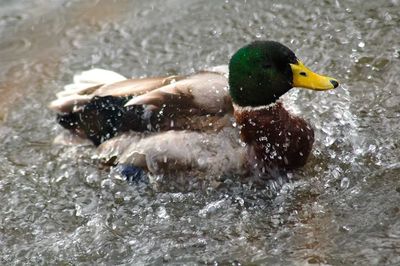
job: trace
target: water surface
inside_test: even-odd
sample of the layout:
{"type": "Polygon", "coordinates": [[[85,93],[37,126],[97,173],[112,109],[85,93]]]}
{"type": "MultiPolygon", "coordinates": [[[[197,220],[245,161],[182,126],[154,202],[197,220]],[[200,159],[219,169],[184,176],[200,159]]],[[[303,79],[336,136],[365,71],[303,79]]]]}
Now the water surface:
{"type": "MultiPolygon", "coordinates": [[[[400,2],[396,0],[382,2],[357,0],[335,1],[200,1],[196,0],[100,1],[15,1],[5,0],[0,3],[0,143],[0,214],[0,257],[3,264],[101,264],[222,263],[301,265],[306,264],[350,265],[394,265],[400,263],[400,143],[399,139],[400,123],[400,63],[400,2]],[[255,39],[270,39],[280,41],[291,47],[302,60],[316,70],[338,78],[342,85],[334,91],[327,93],[293,90],[285,99],[291,110],[309,120],[315,129],[317,139],[312,157],[306,167],[289,175],[291,180],[273,195],[271,189],[255,188],[232,177],[225,177],[224,185],[218,188],[186,189],[172,188],[160,180],[161,187],[155,188],[144,184],[130,185],[106,170],[99,169],[92,158],[93,150],[89,147],[60,147],[52,143],[54,137],[63,130],[55,124],[54,114],[46,108],[47,104],[63,86],[71,81],[73,73],[93,67],[112,69],[127,76],[144,76],[190,72],[209,66],[227,63],[231,54],[239,47],[255,39]]],[[[192,183],[196,183],[196,177],[186,177],[192,183]]]]}

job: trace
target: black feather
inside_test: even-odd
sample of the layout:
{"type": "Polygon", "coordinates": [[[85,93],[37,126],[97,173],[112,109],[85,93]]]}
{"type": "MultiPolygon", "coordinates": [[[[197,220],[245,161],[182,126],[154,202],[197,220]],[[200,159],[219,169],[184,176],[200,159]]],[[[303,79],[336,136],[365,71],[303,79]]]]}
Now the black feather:
{"type": "Polygon", "coordinates": [[[135,106],[123,107],[132,97],[116,97],[110,96],[100,97],[96,96],[80,110],[70,113],[57,115],[57,120],[59,124],[65,128],[75,132],[84,133],[86,137],[92,141],[96,146],[107,140],[115,136],[117,133],[131,130],[140,132],[148,130],[150,122],[151,121],[144,116],[144,107],[139,105],[135,106]]]}

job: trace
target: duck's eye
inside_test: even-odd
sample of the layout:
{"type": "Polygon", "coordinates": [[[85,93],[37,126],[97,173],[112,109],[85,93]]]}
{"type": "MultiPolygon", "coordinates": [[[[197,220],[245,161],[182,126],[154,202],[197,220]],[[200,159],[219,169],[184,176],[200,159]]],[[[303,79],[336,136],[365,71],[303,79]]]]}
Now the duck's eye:
{"type": "Polygon", "coordinates": [[[304,72],[300,72],[299,75],[306,77],[308,75],[304,72]]]}
{"type": "Polygon", "coordinates": [[[262,66],[264,69],[267,69],[272,67],[272,64],[267,62],[265,63],[263,63],[262,66]]]}

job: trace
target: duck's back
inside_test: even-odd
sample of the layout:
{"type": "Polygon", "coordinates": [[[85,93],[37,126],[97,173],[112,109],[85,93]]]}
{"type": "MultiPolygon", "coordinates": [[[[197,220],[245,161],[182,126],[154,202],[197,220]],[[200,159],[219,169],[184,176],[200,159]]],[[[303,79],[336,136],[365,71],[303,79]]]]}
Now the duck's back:
{"type": "Polygon", "coordinates": [[[223,68],[217,68],[186,76],[174,76],[134,79],[127,79],[116,73],[109,71],[96,69],[74,76],[74,83],[66,86],[64,91],[58,93],[58,99],[50,103],[50,108],[56,111],[59,124],[78,136],[89,139],[96,145],[114,137],[121,133],[130,131],[143,132],[147,131],[156,132],[171,130],[190,130],[201,131],[215,129],[219,129],[223,126],[224,117],[232,114],[232,105],[227,89],[227,75],[223,68]]]}

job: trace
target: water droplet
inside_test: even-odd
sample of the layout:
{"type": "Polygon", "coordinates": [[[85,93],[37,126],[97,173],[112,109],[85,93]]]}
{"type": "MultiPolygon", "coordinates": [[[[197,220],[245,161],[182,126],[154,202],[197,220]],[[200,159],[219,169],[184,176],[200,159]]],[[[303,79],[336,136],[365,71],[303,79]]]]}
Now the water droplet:
{"type": "Polygon", "coordinates": [[[198,212],[198,215],[201,217],[206,217],[206,216],[214,213],[218,210],[227,205],[225,199],[223,199],[218,201],[212,202],[208,204],[202,209],[198,212]]]}
{"type": "Polygon", "coordinates": [[[98,173],[93,173],[89,174],[86,178],[86,182],[89,184],[92,184],[98,182],[100,179],[100,175],[99,177],[98,173]]]}
{"type": "Polygon", "coordinates": [[[83,217],[82,211],[82,207],[77,204],[75,204],[75,209],[76,211],[75,215],[78,217],[83,217]]]}
{"type": "Polygon", "coordinates": [[[157,216],[161,219],[167,219],[171,216],[169,216],[165,207],[162,206],[158,208],[157,212],[157,216]]]}
{"type": "Polygon", "coordinates": [[[350,230],[351,229],[347,226],[341,226],[339,229],[339,231],[344,232],[349,232],[350,230]]]}
{"type": "Polygon", "coordinates": [[[163,262],[169,262],[171,259],[171,255],[169,254],[167,254],[163,256],[163,262]]]}
{"type": "Polygon", "coordinates": [[[349,178],[345,177],[343,179],[342,177],[341,183],[340,185],[342,189],[347,189],[349,187],[350,183],[350,182],[349,178]]]}
{"type": "Polygon", "coordinates": [[[101,187],[105,189],[113,189],[115,185],[112,181],[111,179],[104,179],[101,183],[101,187]]]}

